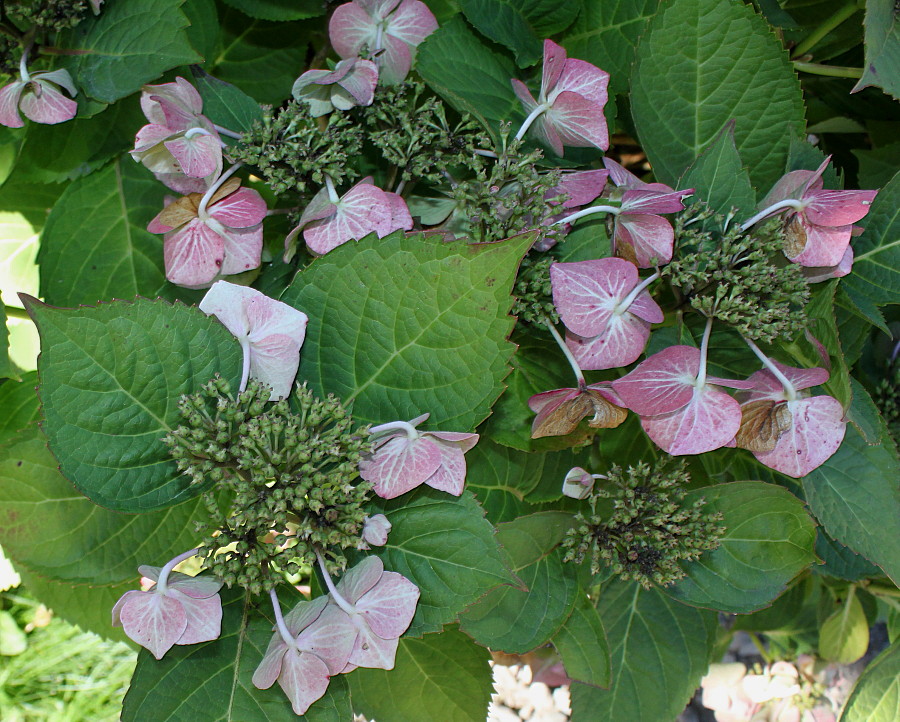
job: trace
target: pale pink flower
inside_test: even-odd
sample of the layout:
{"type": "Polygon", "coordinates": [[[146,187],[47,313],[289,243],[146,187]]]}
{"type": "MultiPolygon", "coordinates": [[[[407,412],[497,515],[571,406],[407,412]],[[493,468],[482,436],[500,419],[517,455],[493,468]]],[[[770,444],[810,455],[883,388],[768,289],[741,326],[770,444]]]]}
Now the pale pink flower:
{"type": "Polygon", "coordinates": [[[878,191],[860,190],[823,190],[822,174],[830,161],[829,155],[816,171],[799,170],[789,172],[779,180],[760,204],[761,210],[780,206],[787,209],[785,220],[786,241],[784,251],[789,260],[807,267],[825,267],[838,266],[844,260],[853,232],[853,225],[867,214],[878,191]]]}
{"type": "Polygon", "coordinates": [[[389,533],[392,527],[391,523],[384,514],[377,514],[371,517],[365,516],[362,534],[362,541],[359,546],[360,549],[365,550],[369,549],[369,545],[378,546],[382,546],[386,544],[389,533]]]}
{"type": "Polygon", "coordinates": [[[308,318],[306,314],[282,302],[273,299],[254,289],[219,280],[210,289],[199,304],[199,309],[209,315],[214,315],[240,342],[244,352],[244,365],[240,391],[244,390],[248,378],[253,378],[271,387],[270,401],[289,397],[299,365],[299,352],[304,340],[308,318]]]}
{"type": "Polygon", "coordinates": [[[619,258],[606,258],[570,263],[556,263],[551,266],[550,273],[554,303],[562,321],[568,330],[567,345],[582,369],[593,370],[616,368],[632,363],[641,355],[649,338],[651,324],[663,322],[664,315],[643,284],[633,263],[619,258]]]}
{"type": "Polygon", "coordinates": [[[117,601],[112,610],[112,626],[122,626],[127,637],[149,650],[158,660],[175,644],[185,645],[214,640],[220,635],[222,612],[221,600],[217,594],[223,583],[210,576],[191,576],[171,571],[169,565],[162,567],[139,566],[139,573],[157,583],[147,591],[129,590],[117,601]]]}
{"type": "Polygon", "coordinates": [[[456,496],[462,495],[466,473],[465,453],[477,443],[479,435],[474,433],[450,432],[430,432],[418,431],[415,427],[427,419],[429,413],[407,422],[400,421],[373,427],[370,432],[377,437],[375,448],[372,454],[360,462],[360,476],[365,480],[373,483],[375,493],[382,498],[392,499],[423,484],[456,496]]]}
{"type": "Polygon", "coordinates": [[[283,638],[280,630],[276,630],[261,661],[253,675],[252,682],[258,689],[268,689],[277,681],[291,702],[293,711],[302,716],[314,702],[323,696],[328,686],[330,677],[341,672],[347,665],[355,641],[344,613],[337,608],[329,605],[327,595],[311,601],[300,602],[283,619],[290,640],[283,638]]]}
{"type": "Polygon", "coordinates": [[[211,196],[204,210],[201,193],[192,193],[169,204],[148,224],[148,232],[164,234],[164,259],[167,279],[173,283],[190,288],[207,288],[220,276],[242,273],[260,266],[263,230],[262,223],[267,211],[265,202],[256,190],[241,188],[239,179],[230,178],[211,196]]]}
{"type": "Polygon", "coordinates": [[[518,135],[519,140],[529,127],[533,127],[537,135],[552,148],[557,155],[563,156],[564,146],[579,147],[596,147],[605,151],[609,146],[608,128],[602,111],[607,101],[608,73],[585,61],[574,59],[567,59],[565,49],[551,40],[545,40],[541,90],[536,101],[523,82],[517,79],[510,80],[515,92],[529,116],[518,135]]]}
{"type": "Polygon", "coordinates": [[[287,237],[285,243],[285,260],[289,261],[293,257],[297,236],[301,231],[308,248],[314,255],[322,255],[351,240],[358,240],[373,232],[381,238],[396,230],[410,230],[413,224],[411,216],[404,200],[398,194],[385,191],[372,184],[371,177],[364,178],[352,187],[342,196],[337,196],[330,179],[326,177],[326,187],[320,190],[305,209],[298,225],[287,237]]]}
{"type": "Polygon", "coordinates": [[[595,482],[594,476],[581,467],[573,467],[566,475],[564,479],[562,490],[563,495],[572,498],[580,500],[587,498],[590,494],[595,482]]]}
{"type": "Polygon", "coordinates": [[[426,5],[418,0],[356,0],[336,7],[329,23],[329,36],[332,46],[341,58],[347,59],[358,57],[365,47],[368,54],[377,64],[381,81],[388,84],[395,84],[404,80],[411,68],[416,47],[438,27],[435,17],[426,5]]]}
{"type": "Polygon", "coordinates": [[[0,90],[0,124],[13,128],[23,127],[24,123],[19,112],[34,122],[44,124],[57,124],[71,119],[77,114],[77,103],[67,98],[59,91],[62,87],[73,97],[78,94],[68,70],[64,70],[28,72],[23,61],[19,80],[9,83],[0,90]]]}
{"type": "Polygon", "coordinates": [[[331,593],[330,603],[336,605],[349,623],[346,631],[353,644],[348,662],[343,671],[348,672],[358,667],[392,669],[400,637],[410,625],[415,612],[420,593],[418,588],[401,574],[385,571],[382,560],[378,556],[370,556],[346,572],[331,593]]]}
{"type": "Polygon", "coordinates": [[[337,63],[333,71],[325,69],[314,69],[306,71],[295,81],[292,91],[293,98],[308,103],[312,117],[322,116],[334,110],[347,110],[356,106],[368,106],[372,104],[378,79],[378,71],[376,65],[371,61],[358,58],[348,58],[337,63]]]}
{"type": "Polygon", "coordinates": [[[533,395],[528,402],[529,408],[536,414],[531,431],[531,438],[566,435],[574,431],[582,420],[589,417],[588,425],[592,428],[616,428],[627,418],[627,411],[623,408],[624,404],[606,381],[594,384],[571,388],[556,389],[533,395]]]}

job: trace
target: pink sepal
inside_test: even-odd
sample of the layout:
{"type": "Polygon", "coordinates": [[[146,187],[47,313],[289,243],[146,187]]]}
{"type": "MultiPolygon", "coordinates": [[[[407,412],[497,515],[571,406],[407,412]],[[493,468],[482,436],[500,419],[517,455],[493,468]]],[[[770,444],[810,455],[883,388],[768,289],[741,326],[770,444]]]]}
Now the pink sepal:
{"type": "Polygon", "coordinates": [[[641,418],[642,426],[650,438],[662,449],[672,455],[700,454],[725,446],[734,438],[740,428],[741,412],[739,403],[727,394],[707,385],[700,389],[695,389],[688,404],[674,412],[641,418]]]}
{"type": "Polygon", "coordinates": [[[674,247],[674,231],[669,221],[657,215],[624,213],[616,216],[614,223],[614,244],[617,251],[633,259],[639,268],[650,268],[660,264],[666,264],[671,261],[674,247]],[[627,247],[630,251],[621,252],[623,246],[627,247]]]}
{"type": "Polygon", "coordinates": [[[642,416],[652,416],[674,412],[688,404],[693,396],[694,384],[699,371],[700,357],[700,350],[690,346],[676,345],[665,349],[648,358],[628,374],[612,382],[613,389],[618,393],[627,408],[642,416]]]}
{"type": "Polygon", "coordinates": [[[846,430],[843,408],[837,399],[824,395],[786,402],[791,413],[791,427],[782,433],[773,451],[753,454],[760,462],[773,469],[794,478],[801,478],[822,464],[835,453],[842,443],[846,430]]]}

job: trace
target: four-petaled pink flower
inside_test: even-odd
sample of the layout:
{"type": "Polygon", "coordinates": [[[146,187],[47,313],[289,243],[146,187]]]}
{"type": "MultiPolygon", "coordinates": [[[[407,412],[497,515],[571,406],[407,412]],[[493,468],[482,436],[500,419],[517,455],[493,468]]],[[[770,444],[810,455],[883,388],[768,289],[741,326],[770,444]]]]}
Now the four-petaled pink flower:
{"type": "Polygon", "coordinates": [[[223,161],[222,144],[214,124],[202,115],[202,99],[196,89],[184,78],[178,77],[175,82],[158,85],[144,85],[141,97],[141,107],[150,123],[139,130],[135,139],[135,147],[130,153],[135,160],[145,165],[162,183],[181,193],[204,192],[221,173],[223,161]]]}
{"type": "Polygon", "coordinates": [[[565,49],[551,40],[545,40],[541,90],[536,101],[523,82],[517,79],[511,80],[514,90],[529,116],[517,135],[519,139],[529,127],[533,126],[537,135],[551,147],[557,155],[563,156],[564,146],[579,147],[594,147],[606,150],[609,145],[608,129],[603,112],[607,99],[608,73],[585,61],[574,59],[567,59],[565,49]]]}
{"type": "Polygon", "coordinates": [[[297,236],[301,231],[308,248],[314,255],[322,255],[351,240],[357,240],[373,232],[380,238],[396,230],[411,230],[413,223],[408,208],[402,197],[395,193],[385,191],[372,184],[372,177],[364,178],[352,187],[342,196],[338,197],[330,178],[326,176],[326,187],[320,190],[305,209],[298,225],[287,237],[285,243],[285,261],[289,261],[294,255],[297,236]]]}
{"type": "Polygon", "coordinates": [[[357,57],[365,50],[378,66],[381,81],[387,85],[402,82],[410,70],[414,56],[415,48],[438,27],[435,17],[426,5],[418,0],[355,0],[338,7],[334,12],[329,23],[329,35],[332,46],[341,58],[345,59],[357,57]]]}
{"type": "Polygon", "coordinates": [[[641,269],[670,262],[673,254],[674,230],[670,222],[657,214],[678,212],[684,209],[683,198],[692,194],[694,189],[676,191],[663,183],[646,183],[611,159],[604,157],[604,163],[609,172],[610,179],[616,188],[608,192],[609,199],[621,201],[621,207],[615,215],[612,245],[615,254],[633,262],[641,269]]]}
{"type": "Polygon", "coordinates": [[[650,357],[625,376],[612,382],[613,389],[619,394],[625,406],[640,416],[642,426],[650,438],[663,450],[673,455],[696,454],[707,452],[730,444],[739,430],[741,422],[741,410],[737,401],[716,387],[749,388],[751,383],[745,381],[708,377],[700,349],[689,346],[672,346],[650,357]]]}
{"type": "Polygon", "coordinates": [[[257,290],[219,280],[210,289],[199,304],[200,310],[217,318],[240,342],[245,355],[240,390],[244,390],[248,378],[254,378],[271,387],[270,401],[288,397],[299,367],[299,352],[304,340],[308,318],[306,314],[282,302],[270,298],[257,290]]]}
{"type": "Polygon", "coordinates": [[[800,170],[789,172],[778,181],[760,205],[761,209],[779,207],[788,209],[785,224],[786,237],[784,251],[789,260],[806,267],[830,267],[837,266],[846,260],[845,256],[853,231],[853,223],[862,219],[868,212],[878,191],[860,190],[823,190],[822,175],[830,160],[830,155],[816,171],[800,170]]]}
{"type": "Polygon", "coordinates": [[[477,443],[479,435],[474,433],[448,432],[421,432],[414,427],[429,418],[427,413],[409,422],[393,422],[371,428],[372,434],[378,436],[374,452],[360,462],[360,474],[363,479],[373,483],[375,494],[390,500],[423,484],[456,496],[462,495],[466,472],[465,453],[477,443]]]}
{"type": "Polygon", "coordinates": [[[161,567],[140,566],[139,572],[157,583],[147,591],[129,590],[117,601],[112,610],[112,626],[122,626],[127,637],[149,650],[158,660],[174,645],[187,645],[214,640],[219,636],[221,629],[222,607],[218,593],[223,583],[210,576],[190,576],[170,571],[171,566],[161,567]]]}
{"type": "Polygon", "coordinates": [[[370,556],[345,573],[330,596],[330,603],[341,610],[345,618],[349,617],[347,635],[352,641],[352,649],[348,662],[343,671],[348,672],[358,667],[392,669],[400,637],[412,621],[420,594],[418,587],[398,573],[385,571],[382,560],[376,556],[370,556]]]}
{"type": "Polygon", "coordinates": [[[164,234],[164,259],[167,279],[173,283],[190,288],[204,288],[209,286],[220,276],[238,274],[260,266],[263,234],[262,223],[267,211],[265,202],[256,190],[241,188],[239,179],[230,178],[212,194],[205,206],[201,194],[193,193],[178,199],[166,206],[148,225],[148,232],[164,234]]]}
{"type": "Polygon", "coordinates": [[[73,97],[78,94],[68,70],[64,70],[28,72],[23,63],[20,79],[4,86],[0,91],[0,124],[13,128],[19,128],[25,125],[18,111],[34,122],[45,124],[57,124],[71,119],[77,114],[77,103],[67,98],[60,92],[60,88],[64,89],[73,97]]]}
{"type": "Polygon", "coordinates": [[[347,665],[355,641],[344,613],[336,607],[329,605],[327,596],[321,596],[312,601],[300,602],[283,618],[289,640],[284,639],[280,630],[276,630],[261,661],[253,675],[252,682],[258,689],[268,689],[277,681],[291,702],[293,711],[298,715],[303,715],[313,703],[324,695],[331,676],[341,673],[347,665]]]}
{"type": "Polygon", "coordinates": [[[322,116],[334,110],[347,110],[356,106],[368,106],[372,104],[378,79],[378,71],[376,65],[371,61],[358,58],[348,58],[337,63],[333,71],[325,69],[314,69],[306,71],[295,81],[292,91],[293,98],[308,103],[312,117],[322,116]]]}
{"type": "Polygon", "coordinates": [[[616,368],[630,364],[641,355],[649,338],[651,324],[663,322],[663,312],[640,281],[637,269],[633,263],[619,258],[605,258],[571,263],[556,263],[551,266],[550,273],[554,303],[562,321],[568,330],[567,345],[582,369],[593,370],[616,368]]]}
{"type": "Polygon", "coordinates": [[[775,442],[770,450],[753,452],[759,461],[769,467],[794,478],[803,477],[822,464],[835,453],[842,443],[846,429],[843,406],[836,399],[827,395],[809,396],[809,392],[799,393],[803,390],[825,383],[829,376],[828,370],[821,368],[804,369],[786,366],[774,361],[770,361],[784,378],[779,380],[771,370],[763,369],[753,374],[747,381],[752,385],[742,404],[743,409],[755,409],[760,416],[756,425],[764,428],[776,426],[775,442]]]}

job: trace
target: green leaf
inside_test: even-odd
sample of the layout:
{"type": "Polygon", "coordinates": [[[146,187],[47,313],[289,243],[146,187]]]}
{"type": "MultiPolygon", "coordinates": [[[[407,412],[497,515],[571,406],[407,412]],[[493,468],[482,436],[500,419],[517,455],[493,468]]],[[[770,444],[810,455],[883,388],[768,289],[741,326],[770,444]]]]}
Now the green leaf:
{"type": "Polygon", "coordinates": [[[609,646],[604,628],[599,613],[582,588],[578,590],[576,602],[571,614],[553,638],[552,642],[561,658],[568,677],[575,681],[606,688],[611,684],[611,660],[609,646]]]}
{"type": "Polygon", "coordinates": [[[772,605],[754,613],[737,615],[733,618],[734,624],[731,629],[757,632],[790,631],[796,628],[802,610],[812,584],[811,578],[807,577],[791,585],[786,592],[776,599],[772,605]]]}
{"type": "Polygon", "coordinates": [[[390,670],[360,668],[348,676],[352,695],[353,711],[370,719],[389,720],[393,722],[420,722],[424,720],[440,720],[444,722],[484,722],[493,689],[489,665],[490,654],[456,629],[450,629],[440,634],[428,635],[422,639],[402,638],[398,648],[394,668],[390,670]]]}
{"type": "Polygon", "coordinates": [[[564,512],[540,512],[498,525],[497,537],[511,561],[511,568],[523,583],[525,588],[501,587],[492,591],[467,609],[460,617],[460,628],[481,644],[495,650],[522,654],[540,646],[552,638],[572,611],[578,590],[575,565],[562,563],[562,556],[557,547],[572,522],[572,515],[564,512]]]}
{"type": "Polygon", "coordinates": [[[139,564],[161,565],[196,543],[195,522],[204,520],[208,515],[198,498],[163,511],[136,515],[127,515],[103,509],[79,494],[74,494],[70,483],[59,473],[56,461],[48,449],[43,435],[34,424],[16,435],[0,448],[0,541],[9,555],[35,572],[55,580],[101,585],[136,579],[139,564]]]}
{"type": "MultiPolygon", "coordinates": [[[[237,589],[221,591],[223,612],[221,637],[211,642],[172,647],[159,662],[146,650],[141,650],[130,688],[125,697],[122,715],[123,722],[141,722],[152,719],[156,722],[244,722],[248,720],[266,720],[270,722],[289,722],[297,719],[286,696],[277,683],[267,690],[257,689],[250,680],[272,636],[274,623],[266,596],[264,612],[257,608],[247,593],[237,589]]],[[[345,722],[353,716],[345,676],[332,677],[326,695],[315,703],[303,718],[309,722],[345,722]]]]}
{"type": "Polygon", "coordinates": [[[864,25],[865,29],[865,61],[862,76],[851,92],[855,92],[872,85],[879,87],[896,99],[900,99],[900,21],[898,17],[896,5],[892,0],[867,0],[864,25]]]}
{"type": "Polygon", "coordinates": [[[878,194],[872,204],[870,212],[861,223],[866,229],[853,244],[855,255],[852,273],[842,280],[842,286],[854,302],[860,303],[859,299],[864,299],[879,306],[900,303],[900,173],[896,173],[892,179],[878,194]]]}
{"type": "Polygon", "coordinates": [[[815,547],[816,555],[822,559],[825,564],[813,566],[813,571],[824,576],[831,576],[854,582],[863,579],[881,576],[881,570],[861,556],[833,539],[819,528],[815,547]]]}
{"type": "Polygon", "coordinates": [[[514,320],[508,315],[512,300],[510,292],[519,261],[534,239],[528,233],[494,244],[443,243],[440,239],[419,235],[406,237],[401,231],[379,240],[372,234],[360,243],[346,243],[300,272],[281,298],[310,317],[299,373],[319,395],[330,392],[353,404],[353,417],[362,423],[409,419],[429,411],[428,429],[471,431],[486,417],[500,393],[514,347],[507,339],[514,320]]]}
{"type": "Polygon", "coordinates": [[[852,402],[847,412],[847,419],[856,426],[868,444],[878,444],[880,440],[883,426],[883,422],[880,412],[865,387],[857,379],[850,377],[852,402]]]}
{"type": "Polygon", "coordinates": [[[227,129],[237,132],[249,130],[253,122],[262,118],[261,107],[255,100],[233,85],[220,80],[193,66],[194,84],[203,99],[203,112],[211,121],[227,129]]]}
{"type": "Polygon", "coordinates": [[[152,511],[168,507],[195,496],[202,490],[179,473],[161,438],[181,421],[176,402],[182,394],[191,393],[217,373],[236,382],[242,365],[240,346],[221,324],[194,308],[140,299],[130,302],[114,302],[94,308],[56,309],[32,299],[28,308],[41,333],[42,351],[39,366],[44,419],[43,427],[64,476],[93,501],[116,511],[152,511]]]}
{"type": "Polygon", "coordinates": [[[267,20],[278,21],[289,21],[315,17],[321,15],[325,12],[325,0],[222,0],[228,5],[251,17],[267,20]]]}
{"type": "Polygon", "coordinates": [[[685,603],[726,612],[747,613],[768,605],[785,590],[792,579],[816,560],[814,550],[816,528],[802,502],[781,486],[754,481],[742,481],[701,488],[689,492],[686,503],[702,498],[706,499],[705,509],[707,513],[721,512],[726,530],[717,549],[705,552],[699,560],[681,564],[687,576],[665,590],[667,594],[685,603]]]}
{"type": "Polygon", "coordinates": [[[22,375],[20,381],[8,380],[0,385],[0,409],[3,409],[3,414],[0,418],[0,444],[4,443],[18,431],[24,428],[34,421],[40,418],[39,401],[35,390],[37,383],[37,375],[34,371],[22,375]]]}
{"type": "Polygon", "coordinates": [[[857,158],[859,162],[859,183],[861,188],[868,189],[879,189],[888,184],[900,166],[900,142],[894,142],[871,150],[855,149],[851,151],[857,158]]]}
{"type": "Polygon", "coordinates": [[[629,90],[628,80],[634,62],[636,45],[643,34],[650,18],[656,13],[660,0],[606,0],[599,2],[584,0],[578,18],[562,42],[570,57],[583,59],[610,73],[610,94],[624,93],[629,90]]]}
{"type": "Polygon", "coordinates": [[[672,0],[651,21],[638,49],[632,80],[632,109],[637,133],[658,178],[671,185],[733,118],[735,122],[735,139],[738,151],[754,185],[766,188],[782,175],[792,133],[803,133],[804,109],[799,83],[780,42],[753,9],[741,3],[716,0],[672,0]]]}
{"type": "Polygon", "coordinates": [[[166,282],[163,264],[163,237],[146,231],[147,224],[162,208],[166,189],[143,168],[126,156],[106,168],[69,185],[51,212],[42,236],[38,257],[41,267],[41,294],[49,304],[69,307],[114,298],[129,298],[135,295],[192,298],[197,295],[166,282]]]}
{"type": "Polygon", "coordinates": [[[734,122],[729,122],[715,139],[684,173],[678,183],[678,189],[695,188],[694,198],[706,202],[713,209],[726,215],[732,207],[736,207],[742,215],[752,216],[756,202],[755,194],[750,182],[749,174],[742,164],[734,142],[734,122]]]}
{"type": "Polygon", "coordinates": [[[868,665],[856,684],[841,714],[840,722],[893,722],[900,717],[900,642],[895,642],[868,665]]]}
{"type": "Polygon", "coordinates": [[[189,21],[180,8],[184,0],[143,0],[139,3],[127,2],[109,3],[98,16],[89,16],[70,31],[64,33],[60,42],[61,47],[82,52],[74,55],[62,56],[61,64],[72,73],[76,85],[89,96],[101,101],[110,103],[140,90],[142,85],[156,79],[165,71],[181,65],[203,61],[190,45],[185,29],[189,21]]]}
{"type": "Polygon", "coordinates": [[[293,82],[305,66],[308,42],[309,23],[296,22],[278,23],[249,18],[238,11],[223,9],[220,15],[222,34],[220,44],[215,56],[209,59],[205,69],[219,79],[232,83],[259,102],[278,105],[290,95],[293,82]]]}
{"type": "Polygon", "coordinates": [[[482,43],[461,17],[454,17],[428,37],[418,48],[416,70],[431,88],[458,111],[470,113],[484,124],[486,128],[496,135],[499,124],[504,121],[520,123],[525,116],[509,82],[516,75],[513,63],[505,56],[482,43]]]}
{"type": "Polygon", "coordinates": [[[895,449],[884,429],[881,444],[870,447],[853,425],[848,425],[843,443],[836,453],[821,466],[802,479],[803,488],[810,508],[830,536],[879,566],[895,583],[900,582],[900,467],[895,449]]]}
{"type": "Polygon", "coordinates": [[[415,637],[441,630],[444,625],[453,621],[461,610],[498,585],[518,583],[503,562],[493,526],[484,517],[484,512],[470,492],[465,492],[458,498],[424,487],[391,501],[374,500],[374,508],[386,515],[393,525],[387,544],[375,551],[383,560],[386,569],[403,574],[420,588],[420,597],[415,616],[406,635],[415,637]]]}
{"type": "Polygon", "coordinates": [[[612,686],[608,691],[577,683],[572,685],[572,718],[591,720],[626,720],[630,722],[657,722],[674,719],[682,710],[706,672],[710,655],[715,643],[717,620],[715,613],[682,605],[655,589],[645,590],[637,584],[616,581],[602,587],[597,607],[606,628],[612,655],[612,686]]]}
{"type": "Polygon", "coordinates": [[[851,587],[841,606],[822,623],[819,636],[819,653],[825,660],[840,664],[851,664],[859,659],[865,654],[869,641],[869,625],[854,587],[851,587]]]}
{"type": "Polygon", "coordinates": [[[186,30],[189,41],[194,49],[205,61],[212,58],[218,46],[221,30],[215,0],[185,0],[181,8],[191,24],[186,30]]]}

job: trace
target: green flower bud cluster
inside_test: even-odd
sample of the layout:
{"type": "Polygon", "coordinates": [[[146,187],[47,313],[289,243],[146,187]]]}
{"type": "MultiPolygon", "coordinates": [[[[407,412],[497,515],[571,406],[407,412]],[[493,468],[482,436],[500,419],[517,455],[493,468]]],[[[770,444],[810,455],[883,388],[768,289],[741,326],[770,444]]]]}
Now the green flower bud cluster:
{"type": "Polygon", "coordinates": [[[787,262],[781,251],[784,241],[781,221],[770,222],[748,233],[741,232],[739,225],[721,215],[713,215],[703,202],[689,206],[676,217],[676,251],[674,260],[661,270],[661,276],[669,279],[680,291],[686,302],[704,315],[734,326],[742,335],[755,340],[770,343],[780,338],[790,340],[807,325],[804,308],[809,298],[809,288],[798,265],[787,262]]]}
{"type": "Polygon", "coordinates": [[[359,175],[355,168],[355,160],[362,150],[364,131],[347,114],[333,112],[324,120],[311,117],[307,104],[293,100],[277,112],[268,107],[263,107],[263,115],[228,153],[232,160],[254,166],[261,176],[277,195],[292,190],[307,196],[324,184],[324,175],[329,175],[338,186],[344,181],[352,181],[359,175]]]}
{"type": "Polygon", "coordinates": [[[331,572],[343,570],[348,562],[342,550],[359,547],[371,484],[358,480],[358,466],[361,456],[373,450],[367,427],[357,427],[344,406],[333,394],[320,401],[305,385],[298,388],[291,401],[268,402],[270,388],[252,380],[244,392],[232,396],[229,383],[218,375],[195,394],[182,397],[178,408],[186,422],[164,438],[179,469],[206,488],[202,497],[210,516],[201,546],[206,566],[229,586],[236,584],[256,594],[270,590],[278,580],[277,571],[294,574],[303,566],[315,564],[317,549],[325,558],[331,572]],[[220,508],[223,498],[230,500],[225,509],[220,508]]]}
{"type": "Polygon", "coordinates": [[[59,31],[76,26],[83,19],[88,8],[88,0],[12,0],[4,3],[6,13],[12,16],[23,25],[34,26],[42,30],[59,31]]]}
{"type": "Polygon", "coordinates": [[[524,258],[520,266],[513,292],[515,299],[511,313],[521,321],[542,326],[548,318],[554,325],[559,323],[559,316],[552,299],[552,288],[549,270],[555,259],[546,255],[528,254],[524,258]]]}
{"type": "Polygon", "coordinates": [[[444,171],[450,167],[461,166],[474,171],[482,167],[485,160],[474,151],[490,147],[491,140],[475,120],[464,114],[460,122],[451,130],[442,101],[435,97],[422,97],[426,87],[422,82],[408,80],[402,84],[377,88],[372,105],[355,109],[369,131],[367,138],[379,149],[384,159],[399,168],[399,178],[406,182],[421,180],[432,183],[445,182],[444,171]]]}
{"type": "Polygon", "coordinates": [[[514,140],[494,163],[483,166],[476,171],[475,177],[455,184],[450,194],[456,200],[462,216],[468,220],[467,236],[474,242],[490,242],[504,239],[529,229],[537,229],[539,234],[534,242],[540,243],[547,234],[553,232],[552,228],[541,225],[541,221],[551,214],[551,202],[561,202],[565,198],[560,194],[554,195],[553,190],[560,182],[560,169],[539,172],[537,164],[542,157],[542,151],[536,150],[520,155],[520,143],[514,140]]]}
{"type": "Polygon", "coordinates": [[[590,556],[592,574],[597,575],[606,567],[625,581],[634,580],[647,589],[654,585],[668,586],[685,575],[678,563],[698,559],[704,551],[716,548],[725,529],[718,524],[722,519],[721,513],[705,514],[703,507],[705,502],[702,498],[686,506],[684,488],[690,480],[683,461],[673,465],[668,458],[658,462],[652,467],[643,462],[624,471],[617,464],[611,467],[606,481],[598,482],[589,498],[591,513],[587,515],[579,513],[562,546],[567,550],[563,560],[581,563],[590,556]]]}

